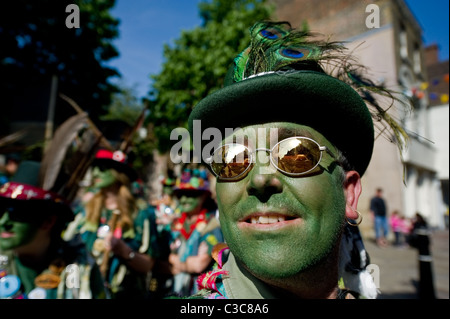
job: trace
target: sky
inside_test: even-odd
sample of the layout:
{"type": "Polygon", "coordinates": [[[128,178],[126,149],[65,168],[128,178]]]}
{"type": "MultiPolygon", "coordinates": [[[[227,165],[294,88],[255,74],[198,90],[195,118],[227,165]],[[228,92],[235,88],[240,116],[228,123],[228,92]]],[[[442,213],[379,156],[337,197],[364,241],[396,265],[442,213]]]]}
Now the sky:
{"type": "MultiPolygon", "coordinates": [[[[190,30],[202,24],[198,12],[198,4],[202,0],[116,0],[116,5],[110,13],[120,20],[119,30],[120,36],[113,43],[120,53],[120,57],[114,59],[108,62],[109,66],[117,68],[122,75],[121,79],[117,79],[113,82],[133,88],[139,98],[146,96],[151,87],[150,75],[157,74],[161,71],[163,61],[163,44],[172,44],[174,40],[180,37],[182,30],[190,30]]],[[[444,60],[449,59],[449,0],[405,0],[423,31],[423,42],[425,46],[436,42],[440,50],[439,59],[444,60]]]]}

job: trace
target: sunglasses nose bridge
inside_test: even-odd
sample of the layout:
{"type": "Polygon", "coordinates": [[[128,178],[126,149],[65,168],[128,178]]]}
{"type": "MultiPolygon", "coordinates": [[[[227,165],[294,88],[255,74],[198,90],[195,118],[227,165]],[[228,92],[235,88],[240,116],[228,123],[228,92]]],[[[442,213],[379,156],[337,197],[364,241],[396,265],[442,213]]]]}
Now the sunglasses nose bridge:
{"type": "Polygon", "coordinates": [[[253,159],[252,159],[254,166],[252,170],[254,170],[256,174],[264,175],[276,173],[276,168],[274,162],[273,164],[272,151],[271,149],[263,148],[256,148],[252,153],[253,159]]]}
{"type": "Polygon", "coordinates": [[[254,164],[258,164],[267,166],[271,162],[271,158],[270,160],[272,154],[271,150],[266,148],[256,148],[252,153],[252,159],[254,164]]]}

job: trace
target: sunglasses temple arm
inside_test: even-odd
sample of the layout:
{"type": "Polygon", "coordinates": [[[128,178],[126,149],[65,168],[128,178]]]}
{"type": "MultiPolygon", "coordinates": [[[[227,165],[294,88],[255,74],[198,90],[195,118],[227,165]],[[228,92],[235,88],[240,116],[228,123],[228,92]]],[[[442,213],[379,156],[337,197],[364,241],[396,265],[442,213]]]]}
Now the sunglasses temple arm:
{"type": "Polygon", "coordinates": [[[219,176],[212,167],[212,161],[213,163],[212,157],[207,157],[209,158],[205,158],[205,160],[204,160],[206,164],[210,166],[211,170],[214,174],[216,177],[220,177],[219,176]]]}
{"type": "Polygon", "coordinates": [[[335,159],[337,159],[335,155],[330,151],[328,147],[324,146],[320,146],[320,150],[323,151],[325,151],[331,156],[335,159]]]}

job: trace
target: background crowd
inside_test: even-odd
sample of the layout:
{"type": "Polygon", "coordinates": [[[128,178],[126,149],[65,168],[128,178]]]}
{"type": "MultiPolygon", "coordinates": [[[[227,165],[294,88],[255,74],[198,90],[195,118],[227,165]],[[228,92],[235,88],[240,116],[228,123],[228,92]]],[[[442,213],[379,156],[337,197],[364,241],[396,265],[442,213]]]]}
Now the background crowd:
{"type": "Polygon", "coordinates": [[[127,154],[119,150],[112,151],[101,147],[93,147],[92,158],[73,189],[67,190],[70,179],[80,173],[64,171],[69,157],[76,158],[69,147],[58,165],[57,179],[48,178],[55,172],[46,165],[55,156],[51,147],[41,162],[21,158],[19,153],[10,157],[2,175],[2,183],[0,187],[0,298],[19,299],[148,299],[189,296],[197,291],[196,279],[198,275],[210,269],[215,262],[211,256],[213,246],[224,241],[217,218],[217,207],[210,190],[210,173],[203,167],[185,167],[179,177],[171,176],[160,180],[162,192],[149,201],[148,190],[137,173],[130,165],[127,154]],[[57,193],[58,187],[67,191],[57,193]]]}

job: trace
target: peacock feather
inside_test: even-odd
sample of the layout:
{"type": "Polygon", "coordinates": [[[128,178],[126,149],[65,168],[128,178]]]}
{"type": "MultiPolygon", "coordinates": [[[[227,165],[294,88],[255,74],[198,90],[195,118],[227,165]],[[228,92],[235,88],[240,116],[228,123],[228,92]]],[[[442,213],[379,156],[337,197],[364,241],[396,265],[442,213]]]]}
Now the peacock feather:
{"type": "Polygon", "coordinates": [[[397,145],[401,156],[408,139],[408,134],[402,126],[400,121],[396,119],[388,112],[395,102],[408,111],[412,109],[408,99],[401,93],[387,88],[380,84],[376,84],[369,78],[367,69],[358,63],[354,56],[346,52],[345,43],[327,40],[316,40],[319,35],[308,31],[296,30],[287,22],[260,21],[254,24],[250,29],[250,45],[241,52],[234,60],[233,82],[238,82],[254,76],[264,74],[268,72],[287,72],[295,70],[312,70],[325,73],[335,77],[353,87],[365,101],[374,121],[377,138],[381,135],[397,145]]]}
{"type": "Polygon", "coordinates": [[[309,32],[292,29],[288,22],[265,22],[257,22],[250,30],[251,37],[251,41],[249,46],[235,58],[234,62],[235,66],[234,81],[238,82],[250,77],[261,73],[295,69],[307,69],[308,65],[317,68],[317,62],[322,59],[329,58],[323,53],[333,48],[337,51],[339,46],[335,43],[318,42],[306,39],[313,35],[309,32]]]}

